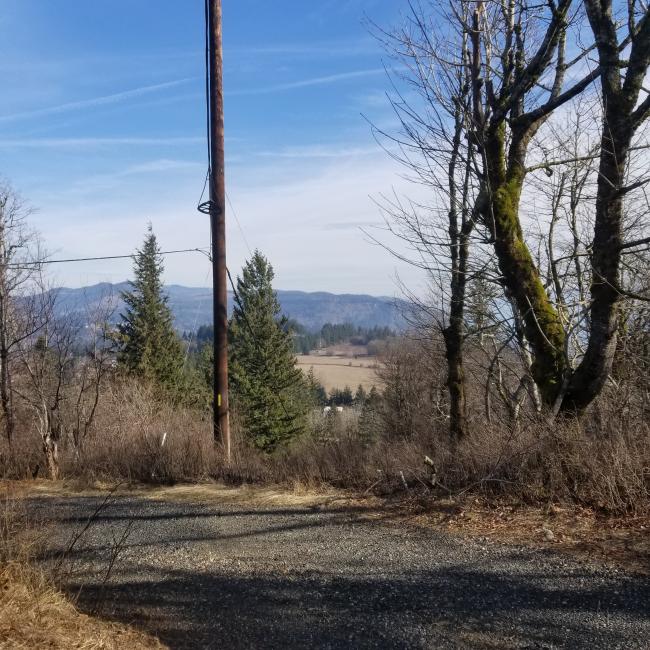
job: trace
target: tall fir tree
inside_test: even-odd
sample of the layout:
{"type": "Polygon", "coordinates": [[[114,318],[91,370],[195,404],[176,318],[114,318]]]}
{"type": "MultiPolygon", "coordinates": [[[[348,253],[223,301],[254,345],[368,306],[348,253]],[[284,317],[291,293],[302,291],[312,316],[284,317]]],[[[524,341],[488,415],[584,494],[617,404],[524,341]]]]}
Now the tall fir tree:
{"type": "Polygon", "coordinates": [[[168,299],[163,290],[162,276],[164,269],[159,247],[150,223],[142,248],[136,252],[134,267],[134,280],[130,281],[130,289],[121,293],[126,308],[121,315],[121,322],[118,326],[119,362],[128,372],[156,382],[165,388],[174,391],[178,390],[182,383],[183,365],[183,355],[182,344],[173,326],[173,316],[168,304],[168,299]]]}
{"type": "Polygon", "coordinates": [[[230,381],[234,402],[241,415],[246,433],[257,447],[267,452],[273,451],[303,431],[309,400],[308,390],[302,372],[296,365],[291,335],[272,286],[274,272],[267,259],[257,250],[243,268],[242,276],[237,278],[237,292],[233,314],[229,326],[230,352],[230,381]]]}

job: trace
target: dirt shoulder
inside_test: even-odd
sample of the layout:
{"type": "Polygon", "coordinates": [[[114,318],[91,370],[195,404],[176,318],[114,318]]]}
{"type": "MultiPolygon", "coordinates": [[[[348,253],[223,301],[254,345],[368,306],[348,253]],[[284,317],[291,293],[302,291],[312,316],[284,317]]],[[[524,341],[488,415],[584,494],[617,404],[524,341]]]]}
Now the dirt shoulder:
{"type": "Polygon", "coordinates": [[[488,503],[481,499],[472,499],[460,503],[448,500],[411,499],[393,507],[411,511],[403,516],[414,525],[443,529],[453,533],[512,544],[518,544],[565,553],[577,559],[615,567],[644,574],[650,574],[650,517],[633,515],[618,517],[604,515],[587,508],[550,505],[544,508],[506,502],[488,503]]]}

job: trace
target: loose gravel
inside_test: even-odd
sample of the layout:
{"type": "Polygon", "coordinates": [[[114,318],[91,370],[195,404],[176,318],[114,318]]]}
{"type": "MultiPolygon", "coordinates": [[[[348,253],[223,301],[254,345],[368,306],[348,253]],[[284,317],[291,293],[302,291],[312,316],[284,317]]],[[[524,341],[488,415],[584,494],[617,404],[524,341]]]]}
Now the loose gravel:
{"type": "MultiPolygon", "coordinates": [[[[64,559],[63,585],[83,609],[114,620],[131,623],[153,633],[172,648],[375,648],[642,649],[650,648],[650,582],[647,577],[577,561],[558,554],[450,535],[437,531],[371,520],[353,508],[274,507],[232,503],[187,503],[120,496],[109,501],[64,559]]],[[[53,564],[103,501],[98,497],[32,498],[33,511],[50,527],[51,549],[42,559],[53,564]]]]}

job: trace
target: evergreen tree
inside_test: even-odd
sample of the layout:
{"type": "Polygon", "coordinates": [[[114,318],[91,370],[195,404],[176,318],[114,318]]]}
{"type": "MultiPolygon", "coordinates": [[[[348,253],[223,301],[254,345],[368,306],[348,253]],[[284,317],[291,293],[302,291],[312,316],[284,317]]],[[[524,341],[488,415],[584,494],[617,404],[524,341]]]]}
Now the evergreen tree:
{"type": "Polygon", "coordinates": [[[481,342],[485,336],[493,335],[498,328],[498,319],[494,312],[493,301],[498,297],[498,291],[496,287],[485,279],[482,275],[478,275],[468,282],[466,304],[466,320],[469,333],[478,337],[481,342]]]}
{"type": "Polygon", "coordinates": [[[329,402],[331,406],[353,406],[354,397],[351,389],[348,385],[343,389],[333,388],[330,394],[329,402]]]}
{"type": "Polygon", "coordinates": [[[134,280],[130,281],[130,289],[123,292],[121,296],[125,304],[125,310],[121,315],[121,322],[118,326],[119,362],[128,372],[156,382],[169,390],[178,390],[182,382],[183,360],[182,344],[173,327],[173,317],[163,290],[162,277],[164,269],[159,247],[150,223],[142,248],[136,252],[134,267],[134,280]]]}
{"type": "Polygon", "coordinates": [[[296,365],[291,336],[281,312],[277,297],[272,287],[273,269],[267,260],[259,251],[255,251],[252,258],[244,266],[242,276],[237,278],[237,293],[232,317],[229,324],[230,354],[230,382],[235,406],[240,410],[246,432],[257,447],[269,453],[303,431],[309,399],[308,390],[302,372],[296,365]]]}
{"type": "Polygon", "coordinates": [[[326,405],[328,400],[327,392],[323,385],[316,378],[314,374],[313,367],[311,367],[308,372],[306,378],[308,391],[313,405],[318,407],[322,407],[326,405]]]}
{"type": "Polygon", "coordinates": [[[373,386],[367,395],[362,407],[358,423],[358,431],[360,439],[366,444],[370,444],[377,439],[385,428],[381,412],[382,402],[381,396],[377,389],[373,386]]]}

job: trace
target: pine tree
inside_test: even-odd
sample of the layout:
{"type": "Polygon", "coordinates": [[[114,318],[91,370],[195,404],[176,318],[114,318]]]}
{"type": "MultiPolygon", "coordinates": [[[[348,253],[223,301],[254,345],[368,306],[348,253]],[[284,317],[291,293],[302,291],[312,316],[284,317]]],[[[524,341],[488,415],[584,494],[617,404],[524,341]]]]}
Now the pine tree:
{"type": "Polygon", "coordinates": [[[178,390],[182,381],[183,361],[182,344],[173,327],[173,317],[163,290],[162,277],[164,269],[159,247],[150,223],[142,248],[135,254],[134,273],[135,279],[129,282],[131,289],[122,292],[121,296],[125,304],[125,310],[121,315],[122,322],[118,325],[119,362],[129,373],[154,381],[167,389],[178,390]]]}
{"type": "Polygon", "coordinates": [[[478,275],[468,282],[466,304],[466,316],[467,326],[470,334],[476,335],[481,343],[485,336],[492,335],[496,331],[498,319],[495,315],[492,303],[498,295],[497,289],[493,284],[489,283],[483,275],[478,275]]]}
{"type": "Polygon", "coordinates": [[[381,396],[375,387],[373,386],[367,395],[362,407],[358,423],[358,431],[360,439],[366,444],[370,444],[378,438],[384,429],[384,425],[381,412],[381,396]]]}
{"type": "Polygon", "coordinates": [[[328,398],[326,389],[314,375],[313,367],[311,367],[307,373],[306,378],[308,392],[311,398],[312,404],[317,407],[324,407],[327,403],[328,398]]]}
{"type": "Polygon", "coordinates": [[[354,404],[357,406],[363,406],[365,403],[368,397],[367,393],[362,384],[359,384],[356,392],[354,398],[354,404]]]}
{"type": "Polygon", "coordinates": [[[241,278],[237,278],[237,292],[233,314],[229,325],[230,353],[230,380],[234,403],[243,419],[245,431],[257,447],[267,452],[271,452],[303,431],[309,396],[302,372],[296,365],[291,336],[281,312],[277,297],[272,287],[273,269],[267,260],[259,251],[255,251],[251,259],[244,266],[241,278]]]}

